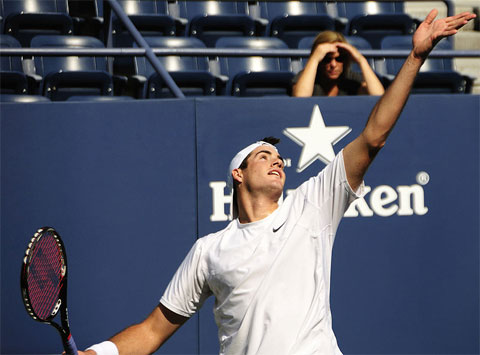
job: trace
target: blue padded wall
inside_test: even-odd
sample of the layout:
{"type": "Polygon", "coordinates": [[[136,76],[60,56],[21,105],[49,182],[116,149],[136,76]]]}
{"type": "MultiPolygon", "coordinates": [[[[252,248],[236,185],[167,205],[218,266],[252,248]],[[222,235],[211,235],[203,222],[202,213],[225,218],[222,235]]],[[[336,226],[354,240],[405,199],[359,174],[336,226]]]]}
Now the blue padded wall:
{"type": "MultiPolygon", "coordinates": [[[[325,153],[319,148],[310,158],[302,155],[302,140],[308,146],[324,138],[320,124],[345,127],[345,133],[331,148],[335,154],[360,133],[377,98],[373,97],[297,98],[156,100],[96,103],[1,104],[1,354],[60,352],[61,344],[54,330],[30,319],[21,302],[19,288],[20,263],[27,241],[36,228],[45,225],[55,226],[66,242],[70,269],[69,300],[72,331],[80,348],[103,340],[132,323],[141,321],[155,306],[169,280],[197,237],[223,228],[228,222],[227,191],[224,187],[229,161],[236,152],[254,140],[270,135],[282,138],[279,149],[288,162],[286,190],[294,188],[325,166],[325,153]],[[294,138],[295,129],[304,127],[309,137],[294,138]]],[[[345,353],[417,354],[430,353],[479,353],[479,120],[480,96],[420,95],[411,97],[388,142],[366,175],[365,182],[371,191],[348,211],[338,230],[333,255],[331,302],[334,327],[341,350],[345,353]]],[[[219,352],[210,299],[198,314],[184,325],[158,353],[163,354],[208,354],[219,352]]]]}

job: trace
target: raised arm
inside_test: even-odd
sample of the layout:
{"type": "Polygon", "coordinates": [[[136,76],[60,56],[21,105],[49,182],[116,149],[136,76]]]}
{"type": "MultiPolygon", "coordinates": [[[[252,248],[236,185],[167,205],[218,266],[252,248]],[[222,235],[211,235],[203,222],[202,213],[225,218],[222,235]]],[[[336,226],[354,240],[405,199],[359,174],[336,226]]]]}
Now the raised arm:
{"type": "Polygon", "coordinates": [[[415,78],[421,66],[433,48],[442,38],[453,35],[470,20],[476,18],[474,14],[467,12],[435,21],[438,11],[434,9],[430,12],[414,34],[412,42],[413,48],[395,79],[374,107],[361,134],[344,149],[344,158],[348,182],[354,190],[359,186],[367,169],[379,151],[384,145],[387,139],[401,113],[410,93],[415,78]]]}
{"type": "MultiPolygon", "coordinates": [[[[120,355],[125,354],[150,354],[157,350],[188,318],[179,315],[169,310],[160,303],[147,318],[142,322],[127,328],[110,339],[116,346],[120,355]]],[[[79,354],[92,355],[97,354],[92,349],[85,352],[79,352],[79,354]]]]}

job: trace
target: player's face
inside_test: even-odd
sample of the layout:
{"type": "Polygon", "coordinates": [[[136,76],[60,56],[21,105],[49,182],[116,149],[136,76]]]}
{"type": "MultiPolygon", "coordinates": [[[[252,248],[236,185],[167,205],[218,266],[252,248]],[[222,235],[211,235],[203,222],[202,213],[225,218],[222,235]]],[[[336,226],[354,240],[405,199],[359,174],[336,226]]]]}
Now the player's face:
{"type": "Polygon", "coordinates": [[[333,80],[338,79],[343,72],[344,66],[345,56],[346,55],[338,52],[331,52],[327,54],[321,63],[322,72],[326,79],[333,80]]]}
{"type": "Polygon", "coordinates": [[[284,166],[283,159],[273,147],[267,146],[260,146],[253,150],[247,161],[247,167],[242,172],[247,188],[253,191],[257,191],[260,190],[282,192],[286,177],[284,171],[284,166]]]}

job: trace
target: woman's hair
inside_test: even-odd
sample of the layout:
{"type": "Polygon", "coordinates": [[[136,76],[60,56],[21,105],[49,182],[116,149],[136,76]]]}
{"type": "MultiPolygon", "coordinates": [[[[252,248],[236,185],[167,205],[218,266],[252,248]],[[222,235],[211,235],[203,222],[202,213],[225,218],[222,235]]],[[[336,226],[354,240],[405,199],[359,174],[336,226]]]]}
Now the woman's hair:
{"type": "MultiPolygon", "coordinates": [[[[320,32],[315,38],[312,45],[311,50],[311,54],[313,53],[317,46],[323,43],[334,43],[339,42],[348,43],[348,42],[342,33],[341,33],[334,31],[327,30],[327,31],[320,32]]],[[[347,59],[344,64],[344,73],[349,69],[350,65],[349,55],[347,59]]]]}

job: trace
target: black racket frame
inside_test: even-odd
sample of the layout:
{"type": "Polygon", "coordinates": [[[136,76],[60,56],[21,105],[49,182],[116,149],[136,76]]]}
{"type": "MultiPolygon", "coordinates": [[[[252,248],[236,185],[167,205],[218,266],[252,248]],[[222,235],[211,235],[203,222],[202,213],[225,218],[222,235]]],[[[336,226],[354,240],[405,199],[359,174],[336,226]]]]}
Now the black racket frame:
{"type": "Polygon", "coordinates": [[[64,244],[60,236],[54,228],[46,226],[39,229],[37,231],[32,238],[25,253],[22,263],[21,280],[21,287],[22,299],[27,312],[33,319],[39,322],[53,326],[60,334],[64,348],[68,345],[68,340],[71,335],[68,316],[67,301],[67,289],[68,271],[66,251],[64,244]],[[32,253],[43,234],[43,233],[51,232],[57,244],[60,249],[64,267],[65,268],[63,277],[60,284],[60,291],[57,301],[62,300],[58,310],[49,315],[46,319],[40,319],[33,309],[28,289],[28,269],[31,261],[32,253]],[[58,313],[60,310],[61,325],[53,321],[53,319],[58,313]]]}

